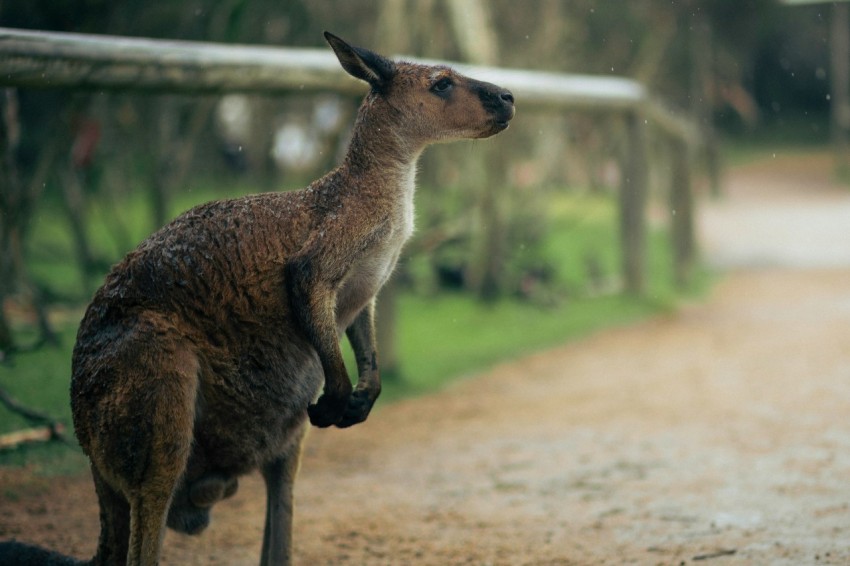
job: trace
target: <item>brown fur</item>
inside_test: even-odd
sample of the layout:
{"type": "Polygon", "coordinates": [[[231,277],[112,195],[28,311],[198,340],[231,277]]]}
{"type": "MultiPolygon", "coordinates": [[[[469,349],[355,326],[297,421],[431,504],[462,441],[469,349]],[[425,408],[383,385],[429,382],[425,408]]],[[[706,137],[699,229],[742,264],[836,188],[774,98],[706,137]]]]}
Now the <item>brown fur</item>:
{"type": "Polygon", "coordinates": [[[445,140],[486,137],[505,129],[514,112],[512,95],[503,89],[459,75],[449,68],[394,62],[325,34],[345,70],[372,86],[360,109],[344,164],[299,192],[263,194],[205,204],[188,211],[151,236],[114,268],[94,297],[81,324],[73,355],[72,406],[77,436],[91,463],[100,506],[102,529],[94,564],[156,565],[166,525],[183,532],[198,533],[208,524],[211,505],[236,491],[236,477],[259,468],[267,484],[268,502],[261,565],[288,564],[291,549],[292,489],[308,415],[313,425],[347,427],[365,420],[380,390],[373,318],[375,296],[389,276],[413,227],[413,181],[416,161],[427,144],[445,140]],[[339,338],[345,331],[356,354],[359,378],[353,392],[340,351],[339,338]],[[322,395],[311,405],[323,383],[322,395]]]}

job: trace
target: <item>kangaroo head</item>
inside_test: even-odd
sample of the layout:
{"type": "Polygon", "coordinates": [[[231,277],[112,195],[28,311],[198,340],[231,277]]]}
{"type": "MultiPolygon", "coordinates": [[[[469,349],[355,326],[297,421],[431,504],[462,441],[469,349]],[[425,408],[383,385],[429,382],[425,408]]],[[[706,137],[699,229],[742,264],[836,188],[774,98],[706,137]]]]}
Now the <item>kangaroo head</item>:
{"type": "Polygon", "coordinates": [[[325,36],[346,72],[369,83],[371,89],[367,102],[385,112],[402,135],[421,144],[462,139],[486,138],[506,129],[515,112],[513,95],[507,90],[492,84],[469,78],[445,66],[436,66],[393,61],[366,49],[353,46],[325,31],[325,36]]]}

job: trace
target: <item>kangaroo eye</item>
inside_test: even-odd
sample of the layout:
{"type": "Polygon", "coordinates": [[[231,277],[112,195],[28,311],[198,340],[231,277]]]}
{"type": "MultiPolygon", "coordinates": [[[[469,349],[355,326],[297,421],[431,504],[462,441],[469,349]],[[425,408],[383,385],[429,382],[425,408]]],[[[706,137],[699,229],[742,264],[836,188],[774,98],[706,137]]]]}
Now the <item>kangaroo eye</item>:
{"type": "Polygon", "coordinates": [[[452,88],[453,84],[452,80],[449,78],[442,78],[435,83],[432,87],[432,90],[436,93],[440,94],[444,94],[448,92],[452,88]]]}

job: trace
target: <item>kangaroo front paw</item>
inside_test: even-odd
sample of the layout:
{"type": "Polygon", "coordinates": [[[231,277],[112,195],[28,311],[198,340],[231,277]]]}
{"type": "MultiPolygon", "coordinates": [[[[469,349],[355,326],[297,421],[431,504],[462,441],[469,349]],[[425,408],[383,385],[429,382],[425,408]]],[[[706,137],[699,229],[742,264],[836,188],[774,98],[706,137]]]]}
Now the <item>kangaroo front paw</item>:
{"type": "Polygon", "coordinates": [[[320,428],[326,428],[335,424],[341,420],[347,405],[349,396],[339,397],[326,394],[322,394],[319,398],[316,404],[308,406],[308,413],[311,424],[320,428]]]}
{"type": "Polygon", "coordinates": [[[340,428],[346,428],[365,421],[369,414],[373,406],[376,399],[371,396],[367,390],[355,390],[349,399],[341,420],[335,424],[340,428]]]}

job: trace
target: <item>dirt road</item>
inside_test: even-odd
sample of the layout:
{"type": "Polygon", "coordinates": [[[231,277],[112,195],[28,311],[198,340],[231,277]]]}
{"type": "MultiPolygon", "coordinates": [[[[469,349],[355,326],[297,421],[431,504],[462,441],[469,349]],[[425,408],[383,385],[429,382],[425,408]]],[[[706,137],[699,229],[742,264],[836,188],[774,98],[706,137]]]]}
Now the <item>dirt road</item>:
{"type": "MultiPolygon", "coordinates": [[[[727,201],[704,205],[700,233],[714,262],[734,269],[700,305],[686,305],[674,314],[630,327],[617,329],[501,366],[458,383],[437,394],[380,408],[367,423],[346,431],[311,431],[297,488],[296,552],[297,564],[795,564],[850,564],[850,262],[841,259],[850,246],[850,216],[839,216],[850,207],[850,192],[828,182],[829,164],[823,155],[756,164],[732,173],[727,201]],[[798,248],[799,241],[825,242],[827,250],[798,248]],[[783,254],[783,241],[793,243],[794,253],[783,254]],[[759,213],[741,216],[740,207],[759,213]],[[799,183],[787,183],[799,171],[799,183]]],[[[24,484],[27,497],[0,499],[0,537],[13,536],[86,556],[92,553],[97,533],[96,509],[88,477],[53,483],[28,479],[6,470],[0,480],[24,484]]],[[[259,479],[248,477],[235,498],[217,506],[211,528],[199,539],[167,534],[165,564],[256,565],[262,533],[263,493],[259,479]]]]}

